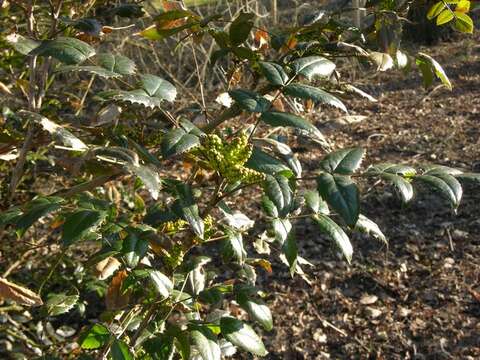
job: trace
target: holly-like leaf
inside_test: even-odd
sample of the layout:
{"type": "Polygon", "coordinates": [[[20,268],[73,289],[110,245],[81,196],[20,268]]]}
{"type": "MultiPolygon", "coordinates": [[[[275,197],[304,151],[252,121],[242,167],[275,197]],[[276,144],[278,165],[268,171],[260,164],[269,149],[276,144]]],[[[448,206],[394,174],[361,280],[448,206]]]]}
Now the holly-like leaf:
{"type": "Polygon", "coordinates": [[[217,338],[210,328],[206,326],[199,325],[195,325],[190,332],[191,337],[193,342],[197,348],[203,360],[221,360],[221,351],[219,346],[217,342],[217,338]]]}
{"type": "Polygon", "coordinates": [[[221,317],[220,324],[221,332],[224,337],[233,344],[255,355],[264,356],[268,354],[262,341],[250,326],[239,320],[232,317],[221,317]]]}
{"type": "Polygon", "coordinates": [[[157,76],[148,74],[149,75],[141,75],[141,84],[143,89],[149,96],[158,98],[162,100],[166,100],[172,102],[176,99],[177,92],[176,88],[169,82],[157,76]]]}
{"type": "Polygon", "coordinates": [[[320,163],[320,168],[325,171],[332,173],[347,175],[353,174],[359,167],[362,161],[365,154],[365,150],[357,147],[358,148],[347,149],[343,149],[332,152],[327,155],[320,163]]]}
{"type": "Polygon", "coordinates": [[[195,203],[191,187],[187,184],[178,184],[176,187],[178,198],[174,203],[172,209],[176,214],[178,216],[182,218],[188,222],[194,233],[202,239],[203,239],[204,235],[204,223],[202,219],[199,214],[198,205],[195,203]]]}
{"type": "Polygon", "coordinates": [[[450,90],[452,90],[452,85],[445,72],[439,63],[431,57],[429,55],[419,52],[417,56],[416,62],[423,74],[425,88],[426,87],[430,86],[433,80],[433,75],[437,76],[446,87],[450,90]]]}
{"type": "Polygon", "coordinates": [[[13,34],[8,35],[5,37],[6,41],[14,47],[16,51],[17,51],[23,55],[27,55],[34,49],[40,45],[40,42],[27,38],[21,35],[16,33],[11,33],[13,34]]]}
{"type": "Polygon", "coordinates": [[[300,74],[304,76],[311,81],[316,77],[328,77],[332,74],[335,69],[336,65],[328,59],[318,56],[310,56],[306,57],[297,59],[292,62],[292,67],[296,75],[300,74]]]}
{"type": "Polygon", "coordinates": [[[248,90],[240,89],[235,89],[237,90],[232,90],[228,92],[231,98],[234,99],[237,104],[244,110],[251,112],[262,113],[266,111],[271,107],[271,103],[266,99],[262,96],[254,92],[248,90]]]}
{"type": "Polygon", "coordinates": [[[279,127],[292,127],[304,130],[313,135],[320,140],[323,140],[324,138],[323,134],[310,122],[296,115],[290,113],[280,112],[275,112],[264,112],[261,116],[261,120],[265,123],[272,126],[279,127]]]}
{"type": "Polygon", "coordinates": [[[341,100],[329,93],[321,89],[311,86],[302,84],[294,83],[296,84],[291,84],[285,87],[284,92],[287,95],[297,98],[306,99],[306,100],[310,99],[317,103],[324,103],[328,105],[336,107],[344,111],[344,112],[348,112],[346,107],[341,100]]]}
{"type": "Polygon", "coordinates": [[[127,236],[123,242],[122,251],[125,260],[127,264],[130,268],[135,268],[138,264],[141,259],[145,256],[148,250],[149,245],[148,240],[142,237],[139,237],[136,232],[130,231],[127,236]]]}
{"type": "Polygon", "coordinates": [[[267,175],[264,185],[265,192],[269,198],[275,204],[277,211],[278,209],[279,216],[284,217],[290,211],[293,199],[293,193],[290,187],[288,180],[285,176],[279,175],[274,176],[270,175],[267,175]]]}
{"type": "Polygon", "coordinates": [[[304,193],[304,196],[306,204],[311,211],[315,213],[319,213],[327,215],[329,215],[330,211],[329,212],[328,204],[321,198],[319,193],[315,190],[309,190],[304,193]]]}
{"type": "Polygon", "coordinates": [[[125,75],[130,75],[136,73],[136,67],[135,62],[125,56],[112,54],[113,53],[99,53],[98,56],[98,62],[102,67],[111,72],[116,74],[125,75]]]}
{"type": "Polygon", "coordinates": [[[289,77],[285,72],[282,66],[278,64],[270,62],[259,62],[260,69],[268,81],[273,85],[279,86],[283,86],[287,84],[289,77]]]}
{"type": "Polygon", "coordinates": [[[257,147],[254,147],[252,154],[248,161],[246,162],[245,166],[254,170],[264,173],[273,175],[279,173],[285,176],[290,177],[294,174],[291,169],[281,161],[273,157],[267,153],[263,151],[257,147]]]}
{"type": "Polygon", "coordinates": [[[79,344],[82,349],[91,350],[100,348],[104,346],[109,341],[110,337],[110,333],[108,329],[104,326],[100,324],[95,324],[80,336],[79,344]]]}
{"type": "Polygon", "coordinates": [[[286,240],[283,245],[282,248],[283,253],[288,262],[291,276],[295,274],[297,266],[298,249],[295,236],[293,231],[291,231],[288,235],[286,240]]]}
{"type": "Polygon", "coordinates": [[[164,135],[161,143],[162,155],[166,158],[184,153],[195,147],[199,145],[200,143],[199,137],[193,134],[189,133],[182,128],[174,128],[164,135]]]}
{"type": "Polygon", "coordinates": [[[69,312],[75,305],[79,299],[79,295],[67,295],[63,293],[53,294],[49,296],[46,302],[47,311],[50,316],[55,316],[63,314],[69,312]]]}
{"type": "Polygon", "coordinates": [[[45,40],[37,47],[30,52],[29,55],[34,56],[53,57],[63,63],[70,65],[78,64],[95,55],[95,50],[88,44],[75,38],[64,37],[60,37],[54,40],[45,40]]]}
{"type": "Polygon", "coordinates": [[[96,94],[100,99],[111,100],[122,102],[128,102],[134,104],[138,104],[150,108],[161,107],[161,99],[156,97],[152,97],[147,94],[144,89],[137,89],[132,91],[114,90],[109,90],[100,92],[96,94]]]}
{"type": "Polygon", "coordinates": [[[129,349],[127,344],[121,340],[115,339],[111,347],[111,352],[112,360],[134,360],[134,358],[132,354],[129,349]]]}
{"type": "Polygon", "coordinates": [[[244,248],[243,242],[243,238],[241,233],[228,228],[226,231],[227,240],[224,240],[223,254],[224,258],[228,259],[232,258],[240,264],[243,264],[247,256],[247,254],[244,248]]]}
{"type": "Polygon", "coordinates": [[[273,320],[271,312],[267,305],[263,301],[259,299],[254,299],[250,298],[246,292],[240,292],[237,296],[237,301],[240,306],[246,311],[247,311],[251,319],[259,323],[264,329],[268,331],[272,330],[273,326],[273,320]]]}
{"type": "Polygon", "coordinates": [[[241,44],[247,40],[251,30],[254,24],[254,14],[241,12],[235,19],[232,23],[229,30],[229,35],[230,41],[232,45],[237,46],[241,44]]]}
{"type": "Polygon", "coordinates": [[[87,66],[69,65],[65,65],[56,70],[57,73],[83,72],[87,72],[105,78],[116,78],[121,76],[120,74],[110,71],[100,66],[87,66]]]}
{"type": "Polygon", "coordinates": [[[170,295],[173,289],[173,284],[171,280],[165,275],[159,271],[155,270],[151,270],[153,271],[149,271],[149,277],[159,295],[160,295],[164,298],[168,298],[170,295]]]}
{"type": "Polygon", "coordinates": [[[323,173],[318,176],[317,181],[318,190],[324,200],[325,199],[331,208],[335,210],[349,226],[354,226],[358,220],[360,204],[359,203],[359,195],[358,188],[349,176],[339,175],[334,175],[326,173],[323,173]]]}
{"type": "Polygon", "coordinates": [[[377,239],[386,244],[388,244],[387,238],[386,237],[380,229],[378,225],[374,222],[365,216],[361,214],[360,215],[354,230],[371,235],[373,238],[377,239]]]}
{"type": "Polygon", "coordinates": [[[88,210],[84,209],[72,213],[67,216],[66,217],[63,227],[62,239],[64,246],[68,246],[80,240],[81,240],[103,221],[106,214],[99,211],[93,210],[88,210]]]}
{"type": "Polygon", "coordinates": [[[456,209],[459,205],[462,197],[462,189],[461,185],[457,179],[451,175],[444,173],[445,174],[428,175],[424,175],[416,176],[414,179],[425,183],[434,189],[438,191],[451,202],[452,206],[456,209]]]}
{"type": "Polygon", "coordinates": [[[312,218],[322,232],[329,236],[337,245],[345,257],[350,264],[352,258],[353,252],[353,248],[347,235],[340,226],[327,216],[320,214],[312,216],[312,218]]]}
{"type": "Polygon", "coordinates": [[[60,208],[61,204],[64,200],[59,197],[40,197],[35,199],[27,205],[26,209],[23,211],[22,215],[17,218],[15,223],[17,230],[17,232],[21,237],[31,225],[42,217],[60,208]]]}
{"type": "Polygon", "coordinates": [[[393,184],[399,193],[401,197],[403,202],[406,203],[410,201],[413,197],[414,194],[412,184],[406,180],[402,177],[401,176],[388,173],[381,173],[381,178],[393,184]]]}
{"type": "Polygon", "coordinates": [[[287,239],[292,227],[290,220],[286,219],[273,219],[272,221],[272,225],[275,236],[275,240],[280,244],[283,246],[283,245],[287,239]]]}

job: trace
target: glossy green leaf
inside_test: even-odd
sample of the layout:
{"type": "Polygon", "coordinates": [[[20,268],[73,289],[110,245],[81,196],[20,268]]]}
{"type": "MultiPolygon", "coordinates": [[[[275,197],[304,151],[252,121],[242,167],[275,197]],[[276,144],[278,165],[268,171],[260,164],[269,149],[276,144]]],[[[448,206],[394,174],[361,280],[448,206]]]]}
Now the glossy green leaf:
{"type": "Polygon", "coordinates": [[[322,134],[313,124],[306,120],[296,115],[290,113],[280,112],[273,112],[264,112],[261,116],[261,120],[265,123],[272,126],[279,127],[292,127],[304,130],[318,138],[323,140],[325,138],[322,134]]]}
{"type": "Polygon", "coordinates": [[[450,201],[453,207],[456,208],[459,206],[462,196],[462,189],[461,185],[457,179],[451,175],[447,174],[439,174],[434,176],[432,175],[423,175],[417,176],[413,179],[421,181],[439,192],[450,201]]]}
{"type": "Polygon", "coordinates": [[[233,230],[234,229],[227,229],[226,232],[227,239],[224,241],[223,254],[224,258],[229,259],[233,259],[240,264],[244,264],[247,254],[243,244],[243,238],[241,233],[233,230]]]}
{"type": "Polygon", "coordinates": [[[198,236],[203,240],[204,234],[204,223],[202,219],[199,214],[198,205],[195,203],[191,187],[187,184],[178,184],[176,187],[178,198],[174,203],[172,209],[177,215],[187,221],[194,232],[198,236]]]}
{"type": "Polygon", "coordinates": [[[387,238],[386,237],[380,229],[378,225],[374,222],[365,216],[361,214],[360,213],[355,229],[357,231],[368,234],[374,238],[386,244],[388,244],[387,238]]]}
{"type": "Polygon", "coordinates": [[[278,64],[270,62],[259,62],[260,69],[268,81],[273,85],[279,86],[283,86],[287,84],[289,77],[285,72],[282,66],[278,64]]]}
{"type": "Polygon", "coordinates": [[[37,41],[32,39],[27,38],[21,35],[16,33],[12,33],[12,34],[6,36],[5,38],[8,43],[14,47],[16,51],[17,51],[23,55],[27,55],[34,49],[40,45],[40,42],[37,41]]]}
{"type": "Polygon", "coordinates": [[[284,92],[287,95],[297,98],[306,99],[310,99],[316,103],[322,103],[339,108],[345,112],[348,112],[346,107],[341,100],[329,93],[321,89],[311,86],[302,84],[294,83],[296,84],[291,84],[285,87],[284,92]]]}
{"type": "Polygon", "coordinates": [[[148,251],[149,243],[147,239],[141,238],[134,232],[129,232],[127,236],[123,242],[122,251],[125,260],[127,264],[130,268],[135,268],[148,251]]]}
{"type": "Polygon", "coordinates": [[[52,57],[66,64],[71,65],[78,64],[95,55],[95,50],[88,44],[75,38],[64,37],[60,37],[54,40],[45,40],[37,47],[30,52],[29,55],[34,56],[52,57]]]}
{"type": "Polygon", "coordinates": [[[474,29],[474,24],[472,18],[468,15],[462,12],[456,11],[455,12],[455,20],[453,26],[455,29],[463,33],[468,33],[472,34],[474,29]]]}
{"type": "Polygon", "coordinates": [[[358,188],[349,176],[339,175],[334,175],[323,173],[317,177],[317,188],[323,199],[325,199],[331,208],[335,210],[349,226],[354,226],[358,220],[360,204],[359,203],[359,195],[358,188]]]}
{"type": "Polygon", "coordinates": [[[159,334],[161,335],[146,340],[143,344],[143,348],[148,355],[149,355],[148,360],[169,360],[173,359],[174,351],[174,337],[166,334],[159,334]]]}
{"type": "Polygon", "coordinates": [[[243,43],[247,40],[251,30],[254,24],[254,18],[255,18],[254,14],[241,12],[235,19],[230,26],[229,33],[230,40],[231,44],[235,46],[239,45],[243,43]]]}
{"type": "MultiPolygon", "coordinates": [[[[479,184],[480,184],[480,173],[463,173],[455,175],[455,178],[466,183],[479,184]]],[[[1,220],[0,223],[1,225],[1,220]]]]}
{"type": "Polygon", "coordinates": [[[329,215],[330,211],[329,212],[328,204],[321,198],[319,193],[315,190],[307,190],[309,191],[305,191],[304,196],[306,204],[311,211],[315,213],[319,213],[327,215],[329,215]]]}
{"type": "Polygon", "coordinates": [[[327,59],[319,56],[310,56],[298,59],[297,59],[292,62],[292,67],[295,73],[303,75],[311,81],[316,77],[328,77],[332,74],[336,67],[334,63],[327,59]]]}
{"type": "Polygon", "coordinates": [[[451,10],[447,8],[440,13],[436,19],[436,24],[439,26],[449,22],[455,18],[454,14],[451,10]]]}
{"type": "Polygon", "coordinates": [[[365,150],[357,147],[358,148],[344,149],[339,150],[329,153],[320,163],[320,168],[325,171],[332,173],[347,175],[353,174],[359,167],[362,161],[365,154],[365,150]]]}
{"type": "Polygon", "coordinates": [[[106,214],[99,211],[93,210],[80,210],[66,216],[66,218],[63,226],[62,241],[64,246],[68,246],[82,239],[102,222],[106,214]]]}
{"type": "Polygon", "coordinates": [[[381,173],[381,178],[393,184],[399,193],[404,203],[408,202],[412,199],[414,194],[412,184],[406,180],[402,177],[398,175],[387,173],[381,173]]]}
{"type": "Polygon", "coordinates": [[[121,75],[114,72],[108,70],[100,66],[86,66],[70,65],[66,65],[61,67],[55,72],[59,73],[82,72],[87,72],[105,78],[113,78],[120,77],[121,75]]]}
{"type": "Polygon", "coordinates": [[[91,350],[100,348],[107,344],[110,338],[110,333],[108,329],[104,326],[100,324],[94,324],[93,326],[81,335],[79,342],[81,349],[91,350]]]}
{"type": "Polygon", "coordinates": [[[138,164],[127,164],[126,167],[129,172],[135,174],[142,182],[150,193],[153,199],[157,201],[162,183],[158,173],[153,167],[146,166],[138,164]]]}
{"type": "Polygon", "coordinates": [[[233,344],[255,355],[264,356],[268,354],[262,341],[250,326],[239,320],[232,317],[222,317],[220,321],[221,332],[224,337],[233,344]]]}
{"type": "Polygon", "coordinates": [[[173,284],[171,280],[165,275],[159,271],[155,270],[153,270],[149,272],[149,277],[155,288],[158,294],[162,296],[164,298],[168,298],[170,295],[173,289],[173,284]]]}
{"type": "Polygon", "coordinates": [[[17,228],[17,232],[20,236],[24,234],[29,227],[35,222],[44,216],[60,208],[63,199],[58,197],[39,197],[30,202],[27,206],[22,215],[17,218],[15,224],[17,228]]]}
{"type": "Polygon", "coordinates": [[[99,53],[98,56],[98,61],[100,66],[113,73],[123,75],[130,75],[136,73],[136,67],[135,62],[125,56],[112,54],[113,53],[99,53]]]}
{"type": "Polygon", "coordinates": [[[347,235],[340,226],[331,219],[324,215],[321,214],[312,216],[312,218],[315,222],[319,228],[321,232],[329,236],[337,245],[345,257],[350,264],[352,258],[353,252],[353,248],[349,239],[347,235]]]}
{"type": "Polygon", "coordinates": [[[439,63],[431,57],[429,55],[419,52],[417,56],[417,63],[420,67],[424,76],[425,81],[425,75],[427,80],[426,85],[427,86],[429,85],[428,81],[431,83],[431,79],[430,82],[429,79],[433,78],[433,75],[437,76],[441,81],[448,89],[452,90],[452,85],[445,72],[439,63]]]}
{"type": "Polygon", "coordinates": [[[49,316],[55,316],[63,314],[69,312],[75,305],[79,299],[79,295],[67,295],[63,293],[57,294],[50,294],[45,304],[48,312],[49,316]]]}
{"type": "Polygon", "coordinates": [[[177,92],[176,88],[169,82],[157,76],[148,74],[149,75],[141,75],[141,83],[142,87],[149,96],[158,98],[162,100],[166,100],[172,102],[176,99],[177,92]]]}
{"type": "Polygon", "coordinates": [[[446,5],[443,1],[440,1],[431,6],[427,14],[427,19],[431,20],[436,17],[445,9],[446,5]]]}
{"type": "Polygon", "coordinates": [[[207,326],[197,325],[192,328],[193,329],[189,332],[193,342],[197,348],[203,360],[221,360],[221,351],[216,338],[215,334],[207,326]]]}
{"type": "Polygon", "coordinates": [[[264,190],[266,194],[269,198],[275,204],[277,211],[278,209],[279,216],[283,217],[287,215],[291,208],[292,203],[293,199],[293,193],[291,189],[287,178],[281,175],[267,175],[264,185],[264,190]]]}
{"type": "Polygon", "coordinates": [[[150,108],[161,107],[161,99],[156,97],[152,97],[147,94],[144,89],[139,89],[130,91],[116,90],[107,90],[96,94],[99,98],[107,100],[111,100],[123,102],[128,102],[134,104],[138,104],[150,108]]]}
{"type": "Polygon", "coordinates": [[[302,177],[302,166],[297,156],[288,145],[280,141],[270,138],[263,138],[261,139],[255,139],[255,142],[261,142],[265,143],[270,147],[271,147],[274,152],[279,155],[281,159],[285,162],[294,173],[296,177],[302,177]]]}
{"type": "Polygon", "coordinates": [[[259,323],[264,329],[268,331],[272,330],[273,326],[273,320],[271,312],[267,305],[263,301],[259,299],[253,299],[249,297],[249,295],[244,292],[240,292],[237,296],[237,301],[240,306],[248,313],[251,319],[259,323]]]}
{"type": "Polygon", "coordinates": [[[127,344],[121,340],[115,339],[111,347],[111,351],[112,360],[134,360],[134,357],[130,351],[127,344]]]}
{"type": "Polygon", "coordinates": [[[232,90],[228,92],[228,93],[242,109],[251,112],[262,113],[266,111],[271,107],[271,103],[266,99],[262,96],[254,92],[248,90],[240,89],[235,89],[237,90],[232,90]]]}
{"type": "Polygon", "coordinates": [[[199,137],[190,133],[186,132],[183,128],[174,128],[164,135],[162,139],[161,145],[162,151],[162,155],[166,158],[184,153],[195,147],[199,145],[200,143],[199,137]]]}
{"type": "Polygon", "coordinates": [[[291,276],[295,274],[297,266],[298,249],[295,236],[293,231],[290,231],[290,232],[287,237],[287,238],[282,247],[282,250],[288,262],[291,276]]]}
{"type": "Polygon", "coordinates": [[[267,153],[257,147],[254,147],[252,154],[248,161],[246,162],[245,166],[260,172],[272,175],[280,173],[285,176],[289,177],[293,175],[292,170],[288,166],[278,159],[273,157],[267,153]]]}
{"type": "Polygon", "coordinates": [[[286,219],[273,219],[272,221],[272,225],[275,236],[275,240],[280,244],[283,246],[283,245],[287,239],[292,227],[290,220],[286,219]]]}

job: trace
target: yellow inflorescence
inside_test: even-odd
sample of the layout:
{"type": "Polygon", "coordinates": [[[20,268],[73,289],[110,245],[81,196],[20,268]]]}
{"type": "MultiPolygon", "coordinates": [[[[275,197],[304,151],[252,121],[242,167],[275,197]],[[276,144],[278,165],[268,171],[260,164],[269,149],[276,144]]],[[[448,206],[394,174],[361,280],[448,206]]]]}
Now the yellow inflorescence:
{"type": "Polygon", "coordinates": [[[244,165],[250,157],[252,153],[252,145],[248,143],[248,138],[247,134],[243,133],[241,135],[233,139],[230,143],[223,141],[218,135],[212,134],[207,135],[204,139],[201,146],[198,150],[206,159],[209,165],[231,183],[240,180],[245,183],[253,183],[263,180],[265,176],[261,173],[245,167],[244,165]]]}

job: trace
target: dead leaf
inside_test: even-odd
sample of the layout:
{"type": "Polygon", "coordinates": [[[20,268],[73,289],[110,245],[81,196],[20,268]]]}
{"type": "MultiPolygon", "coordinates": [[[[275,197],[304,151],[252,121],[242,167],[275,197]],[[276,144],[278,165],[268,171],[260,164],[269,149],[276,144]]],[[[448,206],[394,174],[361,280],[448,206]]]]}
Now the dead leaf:
{"type": "Polygon", "coordinates": [[[29,306],[38,306],[43,305],[43,301],[37,294],[30,290],[26,288],[10,282],[3,278],[0,278],[0,298],[11,300],[19,304],[29,306]]]}
{"type": "Polygon", "coordinates": [[[123,308],[128,305],[130,297],[130,291],[126,291],[125,293],[122,293],[122,285],[124,281],[128,276],[127,271],[123,270],[117,273],[112,279],[107,291],[105,299],[106,306],[108,310],[117,310],[123,308]]]}
{"type": "Polygon", "coordinates": [[[254,37],[254,41],[255,49],[262,50],[267,50],[269,46],[268,42],[269,38],[269,36],[267,32],[263,29],[258,29],[255,33],[254,37]]]}
{"type": "Polygon", "coordinates": [[[115,273],[116,269],[117,271],[121,264],[115,257],[107,257],[107,258],[101,261],[96,265],[95,269],[99,280],[104,280],[108,278],[115,273]]]}

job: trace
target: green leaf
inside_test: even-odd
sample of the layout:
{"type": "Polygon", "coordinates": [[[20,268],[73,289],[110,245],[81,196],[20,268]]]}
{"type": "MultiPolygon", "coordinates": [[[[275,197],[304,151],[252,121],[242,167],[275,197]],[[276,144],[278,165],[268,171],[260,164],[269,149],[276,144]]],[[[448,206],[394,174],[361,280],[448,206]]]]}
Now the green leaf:
{"type": "Polygon", "coordinates": [[[207,326],[195,325],[190,333],[193,342],[197,348],[203,360],[221,360],[221,351],[219,346],[215,334],[207,326]]]}
{"type": "Polygon", "coordinates": [[[136,66],[135,62],[128,58],[124,56],[120,55],[115,55],[111,53],[99,53],[98,56],[98,61],[101,66],[110,72],[122,75],[133,75],[136,71],[136,66]]]}
{"type": "Polygon", "coordinates": [[[453,25],[455,29],[463,33],[468,33],[472,34],[474,29],[474,24],[472,18],[468,15],[462,12],[455,11],[455,21],[453,25]]]}
{"type": "Polygon", "coordinates": [[[39,197],[30,202],[27,206],[22,215],[18,217],[15,224],[17,228],[17,233],[21,236],[25,233],[28,228],[35,222],[44,216],[60,208],[61,204],[64,200],[59,197],[39,197]]]}
{"type": "Polygon", "coordinates": [[[240,306],[248,313],[252,320],[258,322],[264,329],[268,331],[272,330],[273,326],[273,320],[271,312],[267,305],[261,300],[257,299],[253,299],[249,297],[247,293],[244,291],[237,294],[237,301],[240,306]]]}
{"type": "Polygon", "coordinates": [[[264,142],[268,144],[272,149],[275,153],[280,155],[281,159],[283,159],[297,177],[301,177],[302,171],[302,166],[296,154],[294,154],[290,147],[286,144],[280,141],[270,138],[264,138],[260,139],[255,139],[256,142],[264,142]]]}
{"type": "Polygon", "coordinates": [[[264,190],[269,198],[275,205],[278,211],[280,216],[283,217],[287,215],[291,208],[292,203],[293,199],[293,193],[290,187],[288,180],[285,176],[279,175],[271,176],[273,175],[267,175],[264,185],[264,190]]]}
{"type": "Polygon", "coordinates": [[[380,229],[378,225],[374,222],[365,216],[361,214],[360,215],[354,230],[371,235],[374,238],[388,245],[388,242],[386,237],[380,229]]]}
{"type": "Polygon", "coordinates": [[[295,83],[296,84],[291,84],[285,87],[284,92],[287,95],[297,98],[306,99],[310,99],[317,103],[324,103],[338,108],[344,111],[344,112],[348,112],[346,107],[341,100],[327,92],[321,89],[307,85],[295,83]]]}
{"type": "Polygon", "coordinates": [[[176,192],[179,198],[173,203],[172,209],[176,214],[178,216],[182,218],[188,222],[194,233],[202,239],[203,239],[204,235],[204,223],[202,219],[199,214],[198,205],[194,201],[194,199],[191,187],[187,184],[182,184],[176,185],[176,192]]]}
{"type": "Polygon", "coordinates": [[[329,236],[337,245],[342,252],[346,259],[349,264],[352,258],[353,253],[353,249],[349,239],[347,235],[340,226],[331,219],[324,215],[320,214],[312,216],[312,218],[322,232],[329,236]]]}
{"type": "Polygon", "coordinates": [[[242,12],[235,19],[232,23],[230,27],[229,32],[230,41],[233,46],[237,46],[241,44],[247,40],[251,30],[254,24],[254,14],[242,12]]]}
{"type": "Polygon", "coordinates": [[[411,177],[416,175],[416,169],[408,165],[397,164],[385,163],[381,163],[379,164],[373,165],[369,167],[367,172],[378,175],[384,172],[396,175],[411,177]]]}
{"type": "Polygon", "coordinates": [[[431,6],[427,14],[427,19],[430,20],[431,20],[436,17],[445,9],[446,5],[443,1],[440,1],[431,6]]]}
{"type": "Polygon", "coordinates": [[[275,239],[279,244],[283,245],[287,239],[292,227],[290,220],[286,219],[273,219],[272,222],[273,230],[275,235],[275,239]]]}
{"type": "Polygon", "coordinates": [[[149,277],[159,295],[160,295],[164,298],[168,298],[170,295],[173,289],[173,284],[171,280],[165,275],[159,271],[155,270],[153,270],[149,272],[149,277]]]}
{"type": "Polygon", "coordinates": [[[401,197],[403,202],[406,203],[410,201],[413,197],[413,188],[411,184],[406,180],[402,177],[398,175],[387,173],[381,173],[381,178],[393,184],[399,193],[401,197]]]}
{"type": "Polygon", "coordinates": [[[162,100],[166,100],[172,102],[176,99],[177,92],[176,88],[169,82],[157,76],[148,74],[149,75],[141,75],[141,83],[142,87],[149,96],[158,98],[162,100]]]}
{"type": "Polygon", "coordinates": [[[16,51],[17,51],[23,55],[27,55],[34,49],[40,45],[40,42],[25,37],[19,34],[13,33],[5,37],[6,41],[14,47],[16,51]]]}
{"type": "Polygon", "coordinates": [[[271,103],[266,99],[262,96],[254,92],[248,90],[240,89],[235,89],[237,90],[232,90],[228,92],[229,94],[236,102],[242,109],[251,112],[262,113],[266,111],[271,107],[271,103]]]}
{"type": "MultiPolygon", "coordinates": [[[[424,75],[424,81],[425,79],[425,74],[427,77],[427,81],[433,77],[435,74],[448,89],[452,90],[452,85],[445,72],[439,63],[431,57],[429,55],[419,52],[417,56],[417,65],[419,65],[421,70],[424,75]],[[428,73],[424,73],[424,71],[428,73]],[[428,74],[429,70],[430,74],[428,74]]],[[[427,82],[426,85],[430,85],[427,82]]],[[[431,79],[430,82],[431,84],[431,79]]]]}
{"type": "Polygon", "coordinates": [[[133,104],[137,104],[152,108],[157,107],[161,107],[161,99],[156,97],[152,97],[148,95],[145,91],[146,90],[138,89],[130,91],[116,90],[109,90],[97,93],[96,95],[101,99],[118,101],[125,102],[129,102],[133,104]]]}
{"type": "Polygon", "coordinates": [[[332,173],[347,175],[353,174],[359,167],[362,161],[365,154],[365,150],[357,147],[358,148],[347,149],[343,149],[329,153],[320,163],[320,168],[325,171],[332,173]]]}
{"type": "Polygon", "coordinates": [[[63,314],[68,312],[72,309],[79,299],[79,295],[67,295],[63,293],[58,294],[53,294],[49,295],[46,304],[47,311],[50,316],[55,316],[63,314]]]}
{"type": "Polygon", "coordinates": [[[133,164],[127,163],[125,166],[129,172],[135,174],[142,182],[150,193],[153,199],[157,201],[162,183],[158,173],[155,169],[151,167],[138,164],[133,164]]]}
{"type": "Polygon", "coordinates": [[[288,262],[290,269],[290,273],[293,278],[294,273],[295,275],[297,265],[298,249],[296,241],[294,234],[294,232],[290,231],[289,236],[288,234],[287,238],[282,247],[282,250],[288,262]]]}
{"type": "Polygon", "coordinates": [[[75,20],[70,19],[70,17],[62,16],[58,19],[65,24],[71,26],[80,31],[87,34],[92,36],[99,37],[102,31],[102,24],[98,20],[91,18],[82,18],[75,20]]]}
{"type": "Polygon", "coordinates": [[[63,226],[62,241],[64,246],[68,246],[82,239],[96,227],[104,219],[106,214],[95,210],[80,210],[66,216],[65,222],[63,226]]]}
{"type": "Polygon", "coordinates": [[[454,19],[455,16],[451,10],[447,8],[440,13],[436,19],[436,24],[439,26],[449,22],[454,19]]]}
{"type": "Polygon", "coordinates": [[[200,143],[199,137],[190,133],[188,133],[182,128],[174,128],[164,135],[162,139],[161,145],[162,151],[162,155],[166,158],[184,153],[195,147],[199,145],[200,143]]]}
{"type": "Polygon", "coordinates": [[[354,226],[358,220],[359,212],[359,195],[358,188],[349,176],[339,175],[334,175],[323,173],[318,176],[317,181],[318,190],[322,197],[326,200],[330,207],[334,209],[343,219],[349,226],[354,226]]]}
{"type": "Polygon", "coordinates": [[[75,38],[64,37],[60,37],[54,40],[45,40],[37,47],[30,52],[29,55],[34,56],[52,57],[68,65],[72,65],[80,63],[84,61],[95,54],[95,50],[88,44],[75,38]]]}
{"type": "Polygon", "coordinates": [[[336,65],[328,59],[318,56],[310,56],[298,59],[297,59],[292,62],[292,67],[296,75],[300,74],[306,77],[311,81],[315,77],[328,77],[332,74],[335,69],[336,65]]]}
{"type": "Polygon", "coordinates": [[[434,189],[438,191],[449,200],[454,208],[456,208],[459,206],[462,196],[462,189],[461,185],[457,179],[451,175],[447,174],[438,174],[434,176],[432,175],[421,175],[414,178],[415,180],[419,180],[425,183],[434,189]]]}
{"type": "Polygon", "coordinates": [[[13,207],[1,213],[0,214],[0,227],[11,224],[14,224],[22,214],[21,208],[17,207],[13,207]]]}
{"type": "Polygon", "coordinates": [[[323,140],[324,138],[323,134],[310,122],[296,115],[288,113],[282,112],[264,112],[260,118],[263,122],[269,125],[277,127],[292,127],[304,130],[318,138],[319,140],[323,140]]]}
{"type": "Polygon", "coordinates": [[[129,349],[127,344],[121,340],[115,339],[111,347],[111,352],[112,360],[134,360],[134,358],[132,354],[129,349]]]}
{"type": "Polygon", "coordinates": [[[98,66],[86,66],[68,65],[64,65],[66,66],[62,66],[55,72],[59,73],[80,72],[86,72],[97,75],[104,78],[113,78],[120,77],[121,75],[114,72],[112,72],[102,67],[98,66]]]}
{"type": "MultiPolygon", "coordinates": [[[[480,173],[463,173],[455,175],[455,178],[459,179],[460,181],[469,182],[475,184],[480,184],[480,173]]],[[[0,223],[1,225],[1,220],[0,223]]]]}
{"type": "Polygon", "coordinates": [[[232,317],[222,317],[220,321],[221,332],[224,337],[233,344],[255,355],[261,356],[265,356],[268,352],[266,350],[262,341],[250,326],[246,324],[239,320],[232,317]]]}
{"type": "Polygon", "coordinates": [[[251,169],[264,173],[273,175],[279,173],[285,176],[290,177],[294,174],[291,169],[281,161],[273,157],[267,153],[263,151],[257,147],[254,147],[251,156],[247,162],[246,162],[245,166],[251,169]]]}
{"type": "Polygon", "coordinates": [[[143,347],[144,349],[150,357],[146,358],[149,360],[169,360],[173,359],[174,351],[174,338],[166,334],[159,334],[161,335],[149,339],[144,342],[143,347]]]}
{"type": "Polygon", "coordinates": [[[80,338],[79,342],[81,349],[91,350],[100,348],[107,344],[110,338],[110,333],[108,329],[104,326],[100,324],[94,324],[88,331],[84,332],[80,338]]]}
{"type": "Polygon", "coordinates": [[[270,62],[259,62],[260,69],[269,82],[273,85],[280,86],[285,86],[289,80],[289,76],[285,72],[282,66],[278,64],[270,62]]]}
{"type": "Polygon", "coordinates": [[[233,230],[234,229],[227,229],[225,233],[226,233],[227,238],[224,242],[223,253],[224,258],[228,259],[232,258],[240,264],[244,264],[247,254],[244,248],[243,242],[243,238],[241,233],[233,230]]]}
{"type": "Polygon", "coordinates": [[[304,193],[304,196],[306,204],[311,211],[315,213],[321,213],[327,215],[329,215],[330,212],[327,203],[321,198],[319,193],[315,190],[309,190],[304,193]]]}
{"type": "Polygon", "coordinates": [[[135,268],[138,264],[141,259],[145,256],[148,250],[149,244],[148,240],[144,238],[140,238],[135,232],[130,231],[124,240],[123,239],[122,253],[127,264],[131,268],[135,268]]]}

